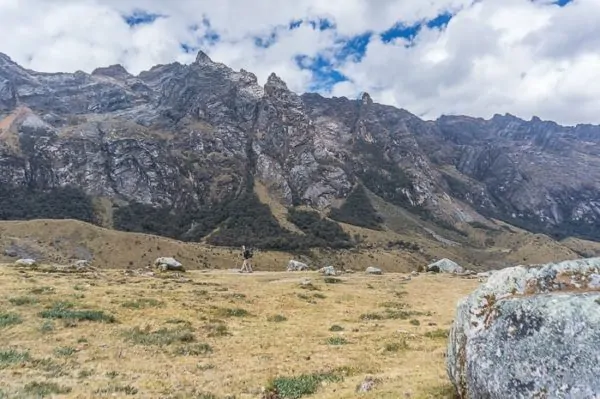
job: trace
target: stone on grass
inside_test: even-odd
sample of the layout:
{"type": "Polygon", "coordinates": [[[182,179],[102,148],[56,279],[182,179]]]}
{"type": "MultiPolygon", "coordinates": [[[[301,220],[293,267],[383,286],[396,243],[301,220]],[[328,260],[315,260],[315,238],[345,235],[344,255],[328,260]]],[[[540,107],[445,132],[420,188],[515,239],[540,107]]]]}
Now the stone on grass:
{"type": "Polygon", "coordinates": [[[375,275],[379,275],[383,274],[382,270],[379,268],[373,267],[369,267],[366,269],[366,273],[369,274],[375,275]]]}
{"type": "Polygon", "coordinates": [[[37,261],[33,259],[20,259],[15,262],[16,267],[17,266],[26,266],[30,267],[35,266],[37,265],[37,261]]]}
{"type": "Polygon", "coordinates": [[[182,264],[175,259],[171,257],[160,257],[155,260],[154,265],[162,271],[185,271],[182,264]]]}
{"type": "Polygon", "coordinates": [[[305,271],[309,270],[308,266],[304,263],[294,260],[290,260],[288,263],[287,271],[305,271]]]}
{"type": "Polygon", "coordinates": [[[464,269],[456,263],[451,260],[445,258],[438,261],[428,265],[427,270],[428,271],[439,273],[460,274],[464,272],[464,269]]]}
{"type": "Polygon", "coordinates": [[[447,359],[447,372],[461,398],[597,398],[600,393],[600,286],[600,257],[542,265],[531,269],[520,266],[496,271],[470,295],[459,301],[454,322],[449,335],[447,359]]]}
{"type": "Polygon", "coordinates": [[[320,269],[319,272],[325,275],[326,276],[335,276],[338,274],[334,267],[332,266],[327,266],[320,269]]]}

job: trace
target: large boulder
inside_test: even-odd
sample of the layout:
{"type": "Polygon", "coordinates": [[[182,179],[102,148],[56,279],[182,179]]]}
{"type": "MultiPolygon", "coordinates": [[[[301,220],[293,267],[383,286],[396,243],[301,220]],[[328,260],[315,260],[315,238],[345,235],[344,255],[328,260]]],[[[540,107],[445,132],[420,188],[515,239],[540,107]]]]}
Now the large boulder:
{"type": "Polygon", "coordinates": [[[160,257],[155,260],[154,265],[162,271],[184,271],[183,265],[175,259],[171,257],[160,257]]]}
{"type": "Polygon", "coordinates": [[[366,274],[377,275],[382,275],[383,273],[381,269],[380,268],[372,267],[367,267],[366,271],[366,274]]]}
{"type": "Polygon", "coordinates": [[[293,260],[290,260],[288,264],[287,271],[304,271],[309,270],[309,267],[305,264],[301,262],[293,260]]]}
{"type": "Polygon", "coordinates": [[[15,262],[16,267],[17,266],[26,267],[30,267],[37,266],[37,261],[33,259],[20,259],[15,262]]]}
{"type": "Polygon", "coordinates": [[[338,273],[333,266],[327,266],[320,269],[319,268],[319,273],[321,273],[326,276],[334,276],[338,275],[338,273]]]}
{"type": "Polygon", "coordinates": [[[464,269],[459,265],[453,261],[445,258],[431,264],[427,266],[427,271],[432,271],[438,273],[461,274],[464,272],[464,269]]]}
{"type": "Polygon", "coordinates": [[[497,271],[490,275],[487,281],[467,297],[459,301],[456,315],[449,337],[447,363],[448,374],[461,398],[600,398],[600,297],[600,257],[545,265],[528,269],[520,266],[497,271]]]}

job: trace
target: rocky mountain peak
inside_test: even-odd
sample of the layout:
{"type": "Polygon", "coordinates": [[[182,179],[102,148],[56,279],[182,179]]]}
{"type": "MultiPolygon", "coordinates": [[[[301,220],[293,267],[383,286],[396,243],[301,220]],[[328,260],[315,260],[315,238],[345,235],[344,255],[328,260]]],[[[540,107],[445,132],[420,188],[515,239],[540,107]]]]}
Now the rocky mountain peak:
{"type": "Polygon", "coordinates": [[[117,79],[126,79],[132,77],[132,76],[123,66],[119,64],[115,64],[108,67],[103,67],[95,69],[92,73],[92,75],[97,75],[111,77],[117,79]]]}
{"type": "Polygon", "coordinates": [[[364,92],[361,97],[362,104],[365,105],[372,105],[373,103],[373,101],[370,95],[366,92],[364,92]]]}
{"type": "Polygon", "coordinates": [[[213,63],[212,59],[204,52],[205,51],[199,50],[196,57],[195,62],[195,64],[203,65],[204,64],[211,64],[213,63]]]}
{"type": "Polygon", "coordinates": [[[269,76],[265,85],[265,90],[271,89],[278,90],[283,90],[287,91],[289,90],[286,83],[277,75],[273,72],[269,76]]]}

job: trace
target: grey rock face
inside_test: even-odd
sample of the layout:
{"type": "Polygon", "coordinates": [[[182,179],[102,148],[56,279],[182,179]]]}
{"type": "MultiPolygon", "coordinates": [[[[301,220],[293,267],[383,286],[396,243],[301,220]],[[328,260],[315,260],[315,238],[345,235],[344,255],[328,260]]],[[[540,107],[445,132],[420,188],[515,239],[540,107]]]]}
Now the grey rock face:
{"type": "Polygon", "coordinates": [[[600,271],[600,257],[545,265],[535,268],[514,267],[495,272],[473,293],[459,302],[456,316],[449,338],[447,365],[448,375],[462,398],[530,398],[534,397],[555,398],[596,398],[600,393],[600,382],[597,377],[600,373],[600,291],[598,287],[598,279],[600,271]]]}
{"type": "Polygon", "coordinates": [[[303,204],[324,210],[344,199],[358,182],[388,202],[448,223],[481,221],[489,215],[539,231],[600,236],[600,128],[592,125],[567,128],[535,119],[529,122],[509,116],[497,116],[488,121],[464,117],[444,117],[428,123],[404,110],[374,103],[367,93],[362,99],[326,98],[316,94],[295,95],[274,73],[262,88],[252,72],[235,71],[200,52],[194,63],[159,65],[134,77],[118,64],[97,69],[92,73],[41,73],[25,69],[0,53],[0,185],[44,189],[75,185],[93,197],[105,197],[119,205],[137,203],[178,211],[237,199],[255,179],[262,181],[273,196],[286,206],[303,204]]]}

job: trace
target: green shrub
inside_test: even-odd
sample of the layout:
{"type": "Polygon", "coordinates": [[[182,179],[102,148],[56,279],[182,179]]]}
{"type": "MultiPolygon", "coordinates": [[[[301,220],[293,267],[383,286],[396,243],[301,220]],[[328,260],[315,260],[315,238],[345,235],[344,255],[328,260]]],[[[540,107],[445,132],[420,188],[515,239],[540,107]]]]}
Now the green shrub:
{"type": "Polygon", "coordinates": [[[361,227],[363,227],[375,230],[381,230],[381,224],[383,223],[383,219],[374,208],[367,194],[362,185],[358,185],[350,194],[346,199],[340,208],[332,208],[328,217],[337,221],[361,227]]]}

